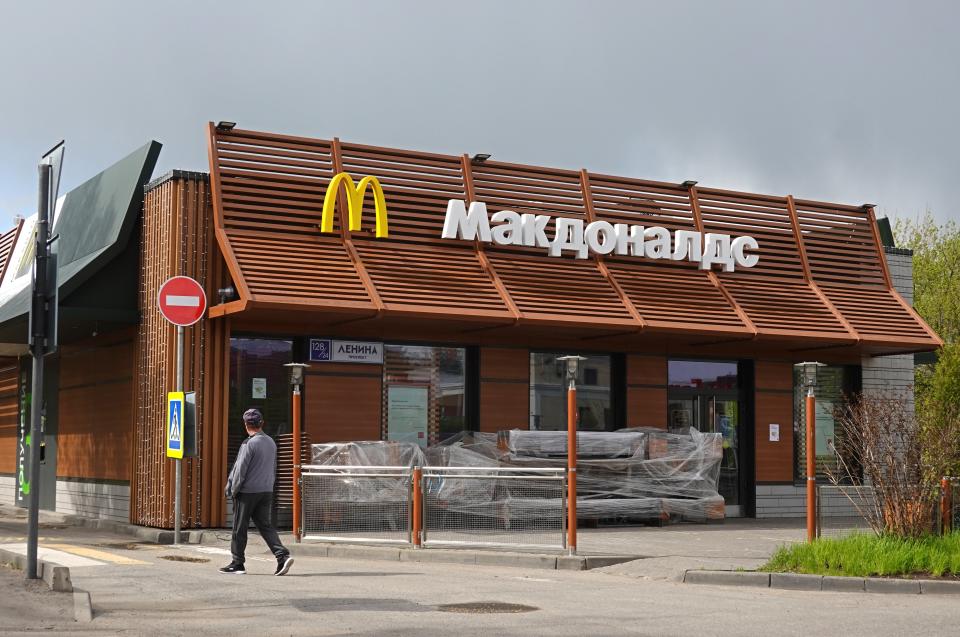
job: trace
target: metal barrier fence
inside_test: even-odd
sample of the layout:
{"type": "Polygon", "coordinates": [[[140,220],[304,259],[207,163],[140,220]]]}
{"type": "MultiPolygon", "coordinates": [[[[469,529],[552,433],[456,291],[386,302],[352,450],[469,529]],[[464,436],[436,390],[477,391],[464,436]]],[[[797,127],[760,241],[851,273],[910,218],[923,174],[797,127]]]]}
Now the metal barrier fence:
{"type": "Polygon", "coordinates": [[[566,547],[566,472],[561,468],[445,467],[423,467],[422,472],[423,517],[422,546],[468,546],[561,550],[566,547]]]}
{"type": "Polygon", "coordinates": [[[817,484],[816,511],[816,525],[817,537],[840,537],[856,533],[873,533],[866,518],[859,513],[845,493],[849,491],[852,498],[858,501],[860,497],[873,498],[873,487],[838,486],[825,484],[817,484]],[[853,492],[859,488],[862,495],[853,492]]]}
{"type": "Polygon", "coordinates": [[[391,466],[344,466],[306,465],[302,468],[302,526],[304,539],[341,542],[412,544],[412,524],[413,472],[411,468],[391,466]]]}

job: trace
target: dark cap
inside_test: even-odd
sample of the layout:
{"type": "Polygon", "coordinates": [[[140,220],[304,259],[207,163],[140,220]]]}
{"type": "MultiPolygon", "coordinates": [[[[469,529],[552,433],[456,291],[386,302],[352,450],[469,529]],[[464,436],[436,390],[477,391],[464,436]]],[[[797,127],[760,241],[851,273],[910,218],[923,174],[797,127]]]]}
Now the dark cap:
{"type": "Polygon", "coordinates": [[[244,412],[242,417],[245,424],[254,427],[259,427],[262,425],[263,419],[262,413],[257,408],[250,408],[244,412]]]}

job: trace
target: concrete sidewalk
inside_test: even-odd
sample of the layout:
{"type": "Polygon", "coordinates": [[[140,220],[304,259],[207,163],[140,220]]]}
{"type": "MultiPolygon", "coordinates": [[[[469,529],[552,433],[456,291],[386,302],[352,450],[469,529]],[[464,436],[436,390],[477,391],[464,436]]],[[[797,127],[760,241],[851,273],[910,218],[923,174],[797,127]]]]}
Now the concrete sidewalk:
{"type": "MultiPolygon", "coordinates": [[[[803,540],[805,536],[803,519],[729,519],[720,524],[680,524],[663,527],[614,527],[580,530],[578,534],[578,555],[588,557],[616,557],[617,564],[599,569],[608,573],[643,579],[681,581],[687,569],[715,569],[719,570],[754,569],[763,564],[778,547],[803,540]]],[[[77,517],[41,511],[41,533],[47,535],[53,526],[61,533],[70,527],[75,529],[70,535],[106,532],[125,534],[142,541],[164,544],[172,542],[172,532],[115,523],[104,525],[94,520],[81,520],[79,527],[77,517]]],[[[522,555],[515,565],[529,568],[539,561],[545,564],[556,559],[560,552],[535,554],[476,549],[421,549],[422,560],[510,566],[510,555],[522,555]]],[[[294,547],[295,553],[363,560],[407,561],[396,555],[398,549],[341,544],[327,545],[306,542],[296,547],[290,534],[285,532],[281,536],[284,543],[294,547]]],[[[26,531],[25,510],[0,505],[0,538],[8,542],[20,541],[26,531]]],[[[185,532],[184,542],[229,548],[230,532],[226,528],[185,532]]],[[[255,529],[251,529],[251,541],[257,541],[255,529]]],[[[594,560],[590,567],[601,564],[601,560],[594,560]]]]}

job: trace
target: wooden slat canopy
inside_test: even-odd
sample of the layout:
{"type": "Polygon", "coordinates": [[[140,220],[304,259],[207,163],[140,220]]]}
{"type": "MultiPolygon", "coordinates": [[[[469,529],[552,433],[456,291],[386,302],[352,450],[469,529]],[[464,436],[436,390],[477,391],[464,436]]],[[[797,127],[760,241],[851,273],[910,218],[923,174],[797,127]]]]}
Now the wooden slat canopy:
{"type": "Polygon", "coordinates": [[[309,310],[316,325],[332,326],[361,321],[415,320],[451,332],[509,328],[514,333],[554,332],[589,339],[619,339],[628,350],[654,337],[709,344],[750,340],[796,349],[844,348],[877,354],[936,349],[942,342],[893,288],[870,208],[834,204],[564,170],[388,148],[235,129],[221,130],[209,125],[209,149],[217,238],[240,299],[211,309],[211,316],[254,310],[309,310]],[[441,239],[447,200],[483,201],[491,213],[501,210],[670,229],[752,236],[760,243],[758,265],[729,272],[700,270],[697,263],[611,255],[586,259],[549,258],[543,249],[441,239]],[[324,195],[333,175],[376,176],[383,188],[389,213],[389,238],[374,237],[372,198],[364,202],[364,230],[351,232],[347,227],[346,197],[341,193],[332,235],[319,232],[324,195]]]}

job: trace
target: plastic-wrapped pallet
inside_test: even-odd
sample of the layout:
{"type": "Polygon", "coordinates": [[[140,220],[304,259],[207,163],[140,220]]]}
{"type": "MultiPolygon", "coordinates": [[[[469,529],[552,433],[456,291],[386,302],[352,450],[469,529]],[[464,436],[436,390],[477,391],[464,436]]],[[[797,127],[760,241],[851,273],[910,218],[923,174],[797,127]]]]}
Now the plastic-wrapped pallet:
{"type": "MultiPolygon", "coordinates": [[[[633,458],[642,457],[646,446],[646,433],[638,430],[623,430],[611,432],[580,431],[577,435],[578,458],[611,458],[628,457],[633,458]]],[[[521,456],[546,457],[565,457],[567,452],[567,431],[534,431],[514,429],[504,432],[505,447],[511,453],[521,456]]]]}
{"type": "MultiPolygon", "coordinates": [[[[312,444],[312,465],[332,467],[405,467],[422,466],[426,463],[424,453],[417,444],[404,442],[360,441],[354,442],[312,444]]],[[[361,504],[368,503],[372,504],[409,501],[409,482],[390,476],[349,479],[349,471],[345,471],[345,478],[330,482],[324,495],[328,500],[361,504]]]]}

